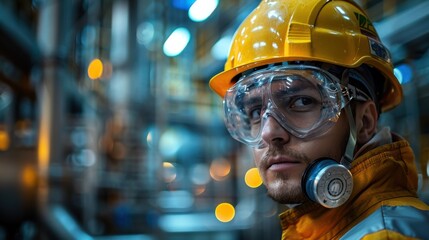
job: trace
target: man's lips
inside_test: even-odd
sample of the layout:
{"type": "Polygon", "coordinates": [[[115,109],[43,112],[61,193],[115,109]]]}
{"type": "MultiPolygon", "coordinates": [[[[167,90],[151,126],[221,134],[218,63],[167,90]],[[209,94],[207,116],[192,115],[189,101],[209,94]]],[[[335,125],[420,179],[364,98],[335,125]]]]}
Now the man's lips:
{"type": "Polygon", "coordinates": [[[292,168],[297,166],[301,164],[303,162],[289,158],[280,157],[276,157],[274,158],[270,158],[268,162],[268,166],[267,170],[274,171],[284,171],[292,168]]]}

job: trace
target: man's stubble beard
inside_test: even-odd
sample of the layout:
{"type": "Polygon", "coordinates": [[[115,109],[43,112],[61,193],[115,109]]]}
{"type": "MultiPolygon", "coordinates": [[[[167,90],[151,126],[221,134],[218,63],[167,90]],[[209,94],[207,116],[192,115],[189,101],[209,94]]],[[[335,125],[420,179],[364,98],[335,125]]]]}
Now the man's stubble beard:
{"type": "Polygon", "coordinates": [[[281,204],[295,204],[302,203],[308,200],[302,190],[301,183],[301,179],[298,181],[291,179],[287,176],[281,174],[277,174],[277,176],[275,181],[265,185],[267,191],[267,195],[272,199],[277,202],[281,204]]]}
{"type": "MultiPolygon", "coordinates": [[[[272,173],[275,180],[268,183],[264,180],[264,184],[267,190],[267,195],[275,201],[281,204],[295,204],[302,203],[309,200],[302,191],[301,182],[301,177],[298,179],[294,179],[289,175],[285,173],[272,173]]],[[[307,165],[312,161],[305,156],[305,155],[289,149],[284,150],[279,148],[270,148],[267,152],[263,157],[261,163],[261,167],[267,168],[265,165],[270,157],[278,155],[284,155],[289,156],[306,164],[307,165]]]]}

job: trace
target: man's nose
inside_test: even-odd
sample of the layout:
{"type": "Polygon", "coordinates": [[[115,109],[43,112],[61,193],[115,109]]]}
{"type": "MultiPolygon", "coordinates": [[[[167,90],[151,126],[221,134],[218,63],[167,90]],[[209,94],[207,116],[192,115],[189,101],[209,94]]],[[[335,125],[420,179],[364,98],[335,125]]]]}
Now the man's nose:
{"type": "Polygon", "coordinates": [[[276,118],[270,115],[265,119],[265,120],[262,127],[261,137],[264,142],[268,144],[274,144],[281,145],[285,144],[290,141],[290,134],[287,130],[282,127],[276,118]]]}

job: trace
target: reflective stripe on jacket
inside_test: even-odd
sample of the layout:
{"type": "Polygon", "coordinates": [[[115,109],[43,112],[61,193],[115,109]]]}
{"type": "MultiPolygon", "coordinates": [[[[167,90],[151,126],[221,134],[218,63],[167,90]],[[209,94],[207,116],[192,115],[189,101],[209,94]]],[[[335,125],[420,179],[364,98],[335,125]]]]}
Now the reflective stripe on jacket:
{"type": "Polygon", "coordinates": [[[354,186],[352,195],[346,203],[338,208],[328,209],[314,203],[306,203],[286,211],[280,215],[282,227],[282,239],[378,239],[429,239],[429,206],[417,198],[417,173],[412,150],[407,141],[401,140],[393,143],[384,145],[371,150],[355,159],[350,170],[353,175],[354,186]]]}

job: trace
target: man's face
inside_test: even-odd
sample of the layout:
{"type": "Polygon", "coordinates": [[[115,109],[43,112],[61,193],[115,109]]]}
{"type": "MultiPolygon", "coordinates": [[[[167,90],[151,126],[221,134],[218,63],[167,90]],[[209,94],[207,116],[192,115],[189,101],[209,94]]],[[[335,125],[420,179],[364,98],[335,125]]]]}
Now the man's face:
{"type": "Polygon", "coordinates": [[[292,204],[301,203],[307,200],[301,188],[301,179],[304,172],[308,165],[317,159],[324,157],[328,157],[338,161],[341,159],[347,142],[349,130],[346,116],[343,110],[337,123],[324,134],[318,137],[309,139],[301,139],[294,136],[285,130],[273,117],[269,117],[264,124],[262,131],[262,137],[265,147],[260,149],[256,148],[253,149],[255,163],[259,171],[265,185],[268,191],[268,195],[276,201],[283,204],[292,204]]]}

